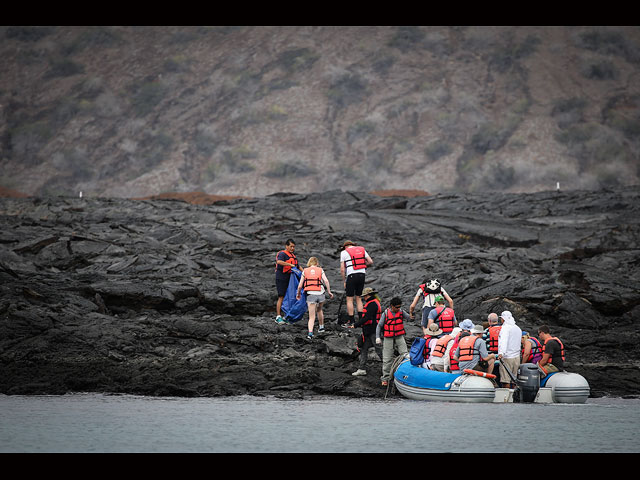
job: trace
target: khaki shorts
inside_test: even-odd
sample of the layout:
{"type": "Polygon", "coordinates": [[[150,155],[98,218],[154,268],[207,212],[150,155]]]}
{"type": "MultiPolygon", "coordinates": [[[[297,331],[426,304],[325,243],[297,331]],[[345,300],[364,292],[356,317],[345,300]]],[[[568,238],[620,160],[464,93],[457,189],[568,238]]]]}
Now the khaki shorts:
{"type": "Polygon", "coordinates": [[[514,378],[517,378],[519,366],[520,366],[520,358],[508,358],[502,357],[500,360],[500,365],[499,369],[500,373],[500,378],[501,382],[506,383],[512,383],[511,377],[505,369],[506,366],[512,374],[514,378]]]}

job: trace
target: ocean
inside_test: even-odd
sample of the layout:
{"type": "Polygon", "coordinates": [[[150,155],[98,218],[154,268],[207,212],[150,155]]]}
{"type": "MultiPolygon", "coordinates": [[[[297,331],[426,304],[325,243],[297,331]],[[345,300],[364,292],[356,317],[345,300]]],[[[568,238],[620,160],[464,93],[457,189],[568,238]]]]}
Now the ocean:
{"type": "Polygon", "coordinates": [[[370,452],[403,453],[485,453],[489,447],[495,452],[516,453],[640,453],[640,399],[602,398],[590,399],[584,404],[548,404],[498,403],[472,404],[410,400],[395,396],[386,400],[324,397],[295,400],[265,397],[182,398],[87,393],[58,396],[0,396],[0,453],[349,453],[370,452]]]}

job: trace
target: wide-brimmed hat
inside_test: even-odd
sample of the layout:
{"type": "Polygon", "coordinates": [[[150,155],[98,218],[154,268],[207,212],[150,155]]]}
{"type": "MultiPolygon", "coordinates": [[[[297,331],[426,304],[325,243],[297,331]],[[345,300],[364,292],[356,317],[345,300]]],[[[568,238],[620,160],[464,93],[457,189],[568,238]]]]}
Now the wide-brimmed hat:
{"type": "Polygon", "coordinates": [[[428,326],[427,330],[427,334],[432,336],[436,336],[442,334],[443,332],[436,323],[433,323],[428,326]]]}
{"type": "Polygon", "coordinates": [[[469,319],[465,319],[462,323],[461,321],[460,327],[464,330],[471,331],[474,327],[473,321],[469,319]]]}
{"type": "Polygon", "coordinates": [[[484,330],[482,326],[480,325],[475,325],[471,331],[471,334],[483,334],[484,332],[484,330]]]}
{"type": "Polygon", "coordinates": [[[365,287],[362,292],[362,294],[363,296],[370,295],[377,292],[372,288],[370,287],[365,287]]]}
{"type": "Polygon", "coordinates": [[[346,240],[345,242],[344,240],[343,247],[346,247],[350,245],[355,245],[355,243],[349,240],[346,240]]]}

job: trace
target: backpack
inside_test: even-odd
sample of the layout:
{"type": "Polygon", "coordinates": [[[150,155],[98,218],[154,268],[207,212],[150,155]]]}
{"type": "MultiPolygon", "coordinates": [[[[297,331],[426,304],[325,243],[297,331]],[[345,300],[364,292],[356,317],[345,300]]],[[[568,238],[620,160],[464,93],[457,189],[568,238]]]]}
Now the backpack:
{"type": "Polygon", "coordinates": [[[410,356],[410,364],[417,366],[421,366],[424,361],[424,351],[426,344],[427,340],[423,337],[415,338],[410,348],[409,354],[410,356]]]}

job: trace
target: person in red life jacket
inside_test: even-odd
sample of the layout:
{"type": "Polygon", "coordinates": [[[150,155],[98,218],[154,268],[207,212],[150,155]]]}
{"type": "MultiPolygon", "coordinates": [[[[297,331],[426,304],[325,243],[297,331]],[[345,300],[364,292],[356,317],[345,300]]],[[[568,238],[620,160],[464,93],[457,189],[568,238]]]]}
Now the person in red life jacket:
{"type": "Polygon", "coordinates": [[[432,323],[436,323],[443,332],[444,333],[450,333],[457,324],[454,310],[444,305],[445,301],[442,295],[438,295],[435,299],[436,307],[429,312],[426,325],[422,324],[423,333],[427,334],[427,330],[432,323]]]}
{"type": "Polygon", "coordinates": [[[390,378],[390,371],[394,358],[394,350],[397,351],[397,355],[403,355],[408,353],[407,343],[405,337],[404,320],[410,321],[411,317],[407,312],[401,309],[402,302],[400,298],[395,297],[390,300],[390,307],[383,312],[376,328],[376,344],[383,344],[382,386],[387,386],[390,378]]]}
{"type": "Polygon", "coordinates": [[[285,244],[285,249],[277,253],[276,257],[275,282],[278,298],[276,306],[276,323],[281,324],[286,324],[287,322],[283,318],[281,314],[281,308],[289,283],[292,268],[299,268],[298,261],[294,253],[295,248],[295,244],[292,239],[288,239],[285,244]]]}
{"type": "Polygon", "coordinates": [[[329,282],[324,271],[318,264],[318,259],[315,257],[310,257],[307,263],[307,267],[303,270],[297,290],[296,295],[298,301],[301,297],[301,289],[304,288],[309,315],[307,340],[313,339],[313,334],[316,316],[318,319],[318,333],[324,333],[324,322],[323,305],[325,301],[325,288],[329,298],[333,298],[330,288],[329,282]]]}
{"type": "Polygon", "coordinates": [[[354,327],[362,327],[362,334],[358,341],[358,346],[360,350],[359,363],[359,369],[351,375],[357,376],[366,375],[366,370],[368,358],[368,351],[373,346],[379,358],[383,358],[382,348],[376,342],[376,329],[382,314],[382,309],[377,292],[370,287],[363,288],[362,294],[364,302],[363,310],[363,314],[355,324],[354,327]]]}
{"type": "Polygon", "coordinates": [[[522,338],[521,361],[523,363],[530,363],[537,364],[540,358],[541,360],[543,347],[538,339],[534,337],[531,337],[527,331],[522,331],[522,338]]]}
{"type": "Polygon", "coordinates": [[[454,345],[457,347],[456,341],[461,331],[461,327],[455,327],[450,334],[442,334],[437,340],[430,353],[430,357],[431,369],[434,370],[444,372],[451,372],[451,365],[452,349],[454,345]]]}
{"type": "Polygon", "coordinates": [[[487,318],[488,323],[488,327],[484,330],[483,338],[487,344],[487,348],[490,353],[498,354],[498,341],[499,333],[501,329],[501,325],[499,323],[499,316],[495,313],[490,313],[487,318]]]}
{"type": "Polygon", "coordinates": [[[366,267],[373,265],[373,261],[366,251],[364,247],[355,244],[349,240],[344,242],[342,251],[340,257],[340,272],[342,277],[345,290],[346,301],[348,320],[344,327],[353,327],[354,323],[354,298],[359,316],[362,315],[363,305],[361,297],[365,283],[366,267]]]}
{"type": "Polygon", "coordinates": [[[492,374],[495,361],[495,354],[488,353],[485,342],[481,338],[484,331],[481,325],[475,325],[471,331],[471,335],[466,336],[461,338],[454,354],[454,358],[459,364],[460,371],[467,369],[471,369],[492,374]]]}
{"type": "Polygon", "coordinates": [[[439,279],[431,279],[420,285],[412,302],[409,309],[409,314],[413,317],[415,308],[419,302],[420,298],[424,298],[422,309],[421,325],[427,325],[428,316],[432,309],[435,308],[435,299],[438,295],[442,295],[446,299],[449,304],[449,308],[453,309],[454,305],[454,302],[446,291],[441,285],[439,279]]]}
{"type": "Polygon", "coordinates": [[[551,335],[549,327],[545,325],[543,325],[538,328],[538,335],[540,340],[543,345],[543,352],[542,357],[538,362],[539,370],[543,373],[542,378],[551,373],[565,370],[564,369],[565,355],[565,349],[563,344],[558,338],[551,335]]]}

